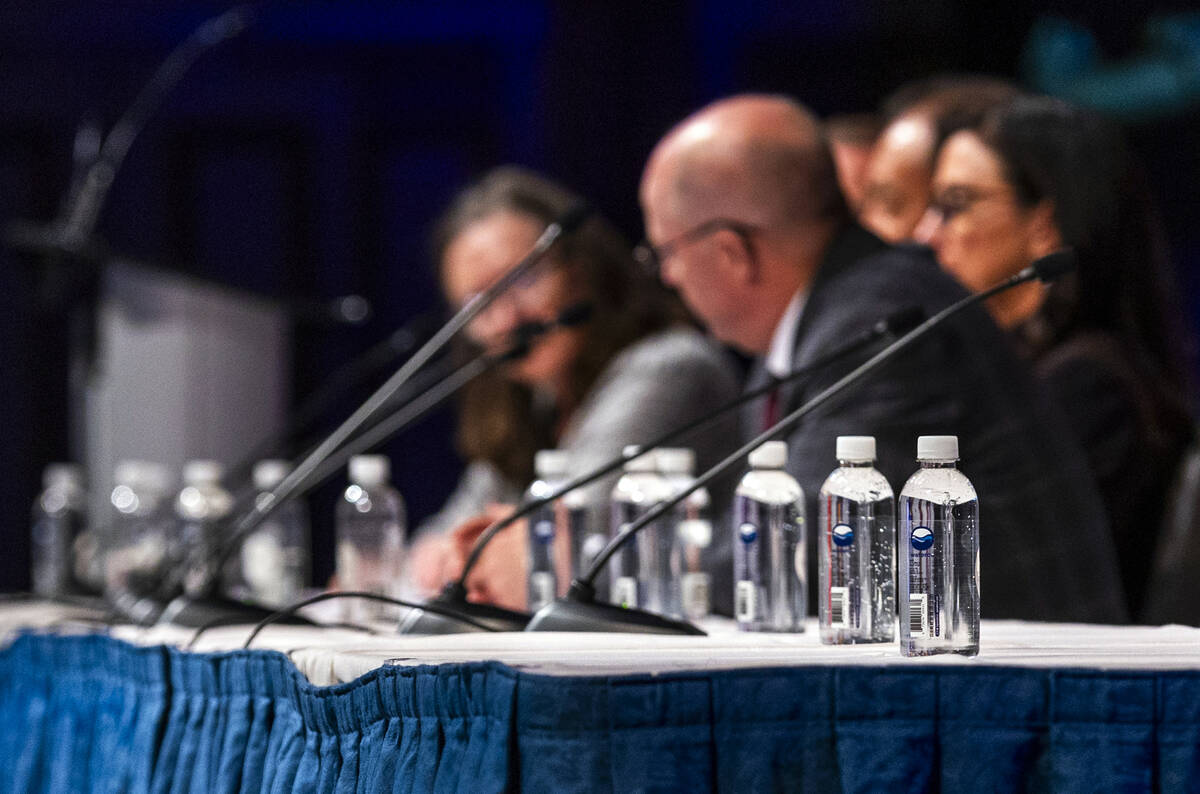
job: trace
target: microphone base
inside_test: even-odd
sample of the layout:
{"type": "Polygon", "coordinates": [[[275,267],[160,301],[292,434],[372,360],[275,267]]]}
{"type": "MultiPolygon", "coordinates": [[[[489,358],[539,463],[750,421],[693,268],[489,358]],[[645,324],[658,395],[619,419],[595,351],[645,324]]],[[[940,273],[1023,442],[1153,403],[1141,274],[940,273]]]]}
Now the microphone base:
{"type": "MultiPolygon", "coordinates": [[[[470,602],[462,598],[450,598],[440,595],[428,603],[475,620],[498,631],[520,632],[525,630],[531,616],[527,613],[519,612],[492,605],[470,602]]],[[[414,609],[402,620],[398,629],[398,634],[429,635],[438,635],[480,632],[485,630],[472,624],[426,610],[414,609]]]]}
{"type": "MultiPolygon", "coordinates": [[[[157,620],[160,625],[168,624],[191,628],[206,626],[256,624],[276,612],[276,609],[237,601],[219,596],[195,599],[185,596],[178,596],[165,607],[157,620]]],[[[274,622],[296,625],[315,625],[312,621],[294,613],[274,622]]]]}
{"type": "Polygon", "coordinates": [[[525,631],[603,632],[706,636],[706,632],[688,622],[673,619],[642,610],[622,607],[606,603],[581,600],[567,596],[556,600],[539,610],[530,621],[525,631]]]}

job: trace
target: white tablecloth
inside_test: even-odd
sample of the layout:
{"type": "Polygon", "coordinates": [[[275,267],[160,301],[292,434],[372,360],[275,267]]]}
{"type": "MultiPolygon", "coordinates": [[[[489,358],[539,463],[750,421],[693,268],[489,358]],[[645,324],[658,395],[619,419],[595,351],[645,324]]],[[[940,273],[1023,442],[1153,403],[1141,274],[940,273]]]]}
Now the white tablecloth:
{"type": "MultiPolygon", "coordinates": [[[[286,626],[270,626],[257,637],[251,647],[285,652],[314,685],[349,681],[384,664],[414,665],[496,660],[528,672],[558,675],[662,674],[675,671],[809,665],[973,665],[1144,670],[1200,669],[1200,629],[1182,626],[1122,627],[984,620],[981,627],[981,651],[978,657],[941,656],[910,659],[900,656],[897,645],[822,646],[812,621],[803,635],[740,633],[729,620],[713,619],[704,625],[708,637],[573,633],[477,633],[439,636],[402,636],[389,633],[393,624],[376,624],[376,636],[347,629],[286,626]]],[[[0,636],[26,629],[65,631],[104,630],[92,622],[76,622],[94,616],[85,610],[42,603],[11,603],[0,606],[0,636]]],[[[112,636],[137,644],[164,644],[186,648],[195,630],[172,626],[141,628],[125,626],[106,629],[112,636]]],[[[250,630],[249,625],[209,629],[192,648],[205,653],[241,648],[250,630]]]]}

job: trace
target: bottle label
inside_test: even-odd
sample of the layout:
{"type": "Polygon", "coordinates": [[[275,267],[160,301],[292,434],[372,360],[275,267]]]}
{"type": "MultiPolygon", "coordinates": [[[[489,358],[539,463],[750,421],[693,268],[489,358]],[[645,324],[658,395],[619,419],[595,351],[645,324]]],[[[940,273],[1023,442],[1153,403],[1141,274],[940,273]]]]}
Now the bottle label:
{"type": "Polygon", "coordinates": [[[927,604],[928,606],[928,593],[909,594],[908,613],[909,635],[914,638],[926,638],[930,637],[927,604]]]}
{"type": "Polygon", "coordinates": [[[834,526],[831,532],[833,544],[837,547],[842,548],[846,548],[852,546],[854,541],[854,530],[849,524],[841,523],[834,526]]]}
{"type": "Polygon", "coordinates": [[[531,612],[535,612],[553,601],[555,596],[555,577],[552,573],[545,571],[536,571],[530,574],[530,602],[528,607],[531,612]]]}
{"type": "Polygon", "coordinates": [[[849,595],[849,587],[830,587],[829,626],[838,629],[845,629],[850,628],[849,613],[850,602],[849,595]]]}
{"type": "Polygon", "coordinates": [[[617,604],[626,608],[638,608],[638,591],[637,580],[635,577],[623,576],[617,579],[614,585],[613,601],[617,604]]]}
{"type": "Polygon", "coordinates": [[[554,539],[555,531],[555,525],[553,521],[549,519],[542,519],[535,522],[533,528],[534,537],[540,542],[545,544],[550,542],[554,539]]]}
{"type": "Polygon", "coordinates": [[[709,587],[710,579],[708,574],[701,572],[691,572],[683,574],[682,581],[682,591],[683,611],[690,619],[698,619],[707,615],[710,610],[710,602],[709,587]]]}
{"type": "Polygon", "coordinates": [[[749,623],[754,622],[756,615],[756,588],[752,581],[737,581],[735,592],[735,618],[738,623],[749,623]]]}

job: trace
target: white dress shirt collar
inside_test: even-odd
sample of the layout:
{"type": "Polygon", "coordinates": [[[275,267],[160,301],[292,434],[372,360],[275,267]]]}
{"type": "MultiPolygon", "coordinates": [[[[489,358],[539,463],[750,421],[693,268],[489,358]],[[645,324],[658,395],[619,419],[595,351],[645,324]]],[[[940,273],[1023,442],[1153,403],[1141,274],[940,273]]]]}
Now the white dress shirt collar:
{"type": "Polygon", "coordinates": [[[783,377],[792,370],[795,347],[795,336],[806,299],[806,292],[799,289],[793,297],[774,331],[771,342],[764,360],[764,365],[769,374],[776,377],[783,377]]]}

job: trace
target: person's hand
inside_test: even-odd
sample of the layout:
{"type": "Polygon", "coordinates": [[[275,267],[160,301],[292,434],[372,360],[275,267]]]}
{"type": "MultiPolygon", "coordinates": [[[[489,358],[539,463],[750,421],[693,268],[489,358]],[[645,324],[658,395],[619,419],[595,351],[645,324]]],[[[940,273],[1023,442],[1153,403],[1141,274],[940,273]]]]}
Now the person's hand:
{"type": "Polygon", "coordinates": [[[445,583],[456,578],[461,571],[463,562],[457,551],[458,547],[451,537],[451,533],[424,535],[414,544],[409,553],[408,564],[412,583],[423,597],[430,597],[439,592],[445,583]]]}
{"type": "MultiPolygon", "coordinates": [[[[493,604],[515,610],[525,610],[527,601],[526,578],[528,543],[526,523],[523,519],[506,528],[493,538],[472,570],[467,580],[468,598],[473,601],[493,604]]],[[[448,534],[454,550],[446,570],[453,569],[453,579],[459,575],[477,539],[489,525],[511,514],[513,507],[506,505],[491,505],[485,515],[466,521],[448,534]]]]}

